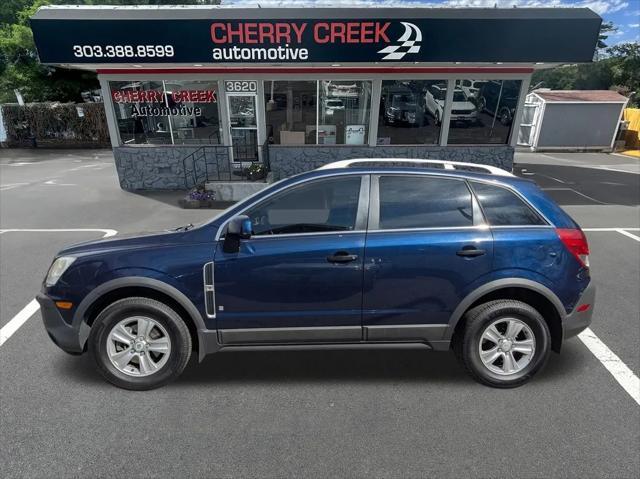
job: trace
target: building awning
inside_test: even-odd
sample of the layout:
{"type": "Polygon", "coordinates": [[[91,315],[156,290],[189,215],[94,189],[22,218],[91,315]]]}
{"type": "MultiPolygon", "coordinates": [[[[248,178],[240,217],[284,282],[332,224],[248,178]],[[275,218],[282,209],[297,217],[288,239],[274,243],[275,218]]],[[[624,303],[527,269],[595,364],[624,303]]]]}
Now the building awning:
{"type": "Polygon", "coordinates": [[[126,68],[198,68],[252,66],[336,67],[363,66],[422,68],[426,66],[524,66],[535,68],[542,64],[588,62],[592,60],[601,22],[599,15],[586,8],[530,9],[526,8],[491,9],[387,8],[243,8],[201,7],[47,6],[39,9],[30,20],[40,60],[45,64],[92,70],[126,68]]]}

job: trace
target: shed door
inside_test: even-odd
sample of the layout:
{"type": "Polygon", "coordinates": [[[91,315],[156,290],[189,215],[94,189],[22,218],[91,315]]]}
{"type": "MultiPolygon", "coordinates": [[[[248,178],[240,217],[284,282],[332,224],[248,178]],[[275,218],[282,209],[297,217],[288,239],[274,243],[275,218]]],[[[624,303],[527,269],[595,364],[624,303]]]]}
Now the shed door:
{"type": "Polygon", "coordinates": [[[526,102],[524,105],[522,117],[522,121],[520,125],[518,137],[518,145],[533,146],[539,113],[538,112],[540,105],[537,103],[530,103],[526,102]]]}

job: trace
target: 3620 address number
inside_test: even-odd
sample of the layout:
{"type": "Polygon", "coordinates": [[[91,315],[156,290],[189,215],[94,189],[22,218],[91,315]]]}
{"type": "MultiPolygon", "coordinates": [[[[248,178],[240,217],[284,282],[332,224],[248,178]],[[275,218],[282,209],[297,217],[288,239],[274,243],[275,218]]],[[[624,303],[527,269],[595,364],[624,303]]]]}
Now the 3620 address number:
{"type": "Polygon", "coordinates": [[[78,58],[145,58],[170,57],[174,57],[174,47],[171,45],[122,45],[74,45],[73,50],[74,56],[78,58]]]}

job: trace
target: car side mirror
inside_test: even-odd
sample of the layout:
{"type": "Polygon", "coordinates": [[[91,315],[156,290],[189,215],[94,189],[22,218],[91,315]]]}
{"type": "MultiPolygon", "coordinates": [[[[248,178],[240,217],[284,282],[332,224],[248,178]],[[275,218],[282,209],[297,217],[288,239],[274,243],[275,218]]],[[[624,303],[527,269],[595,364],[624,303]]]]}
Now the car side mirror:
{"type": "Polygon", "coordinates": [[[223,245],[223,251],[226,253],[238,253],[240,246],[240,240],[249,239],[253,233],[253,229],[251,219],[245,215],[238,215],[230,220],[228,224],[223,245]]]}

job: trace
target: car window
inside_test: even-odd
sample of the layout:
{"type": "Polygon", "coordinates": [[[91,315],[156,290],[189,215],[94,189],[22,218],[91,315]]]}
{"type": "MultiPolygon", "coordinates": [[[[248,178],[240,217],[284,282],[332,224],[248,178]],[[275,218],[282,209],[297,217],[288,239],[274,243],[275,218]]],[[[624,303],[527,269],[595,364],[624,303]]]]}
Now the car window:
{"type": "Polygon", "coordinates": [[[341,231],[354,230],[356,221],[361,180],[361,176],[352,176],[344,178],[333,178],[316,181],[292,188],[279,194],[275,197],[251,208],[245,213],[251,218],[255,235],[263,235],[341,231]]]}
{"type": "Polygon", "coordinates": [[[530,207],[515,194],[508,189],[484,183],[472,182],[472,186],[483,209],[486,219],[490,225],[499,226],[543,225],[547,223],[530,207]]]}
{"type": "Polygon", "coordinates": [[[382,176],[379,180],[379,197],[380,201],[379,222],[379,229],[421,228],[434,227],[454,227],[473,226],[472,201],[470,192],[464,181],[452,179],[414,176],[382,176]]]}

